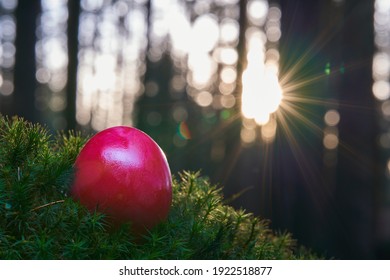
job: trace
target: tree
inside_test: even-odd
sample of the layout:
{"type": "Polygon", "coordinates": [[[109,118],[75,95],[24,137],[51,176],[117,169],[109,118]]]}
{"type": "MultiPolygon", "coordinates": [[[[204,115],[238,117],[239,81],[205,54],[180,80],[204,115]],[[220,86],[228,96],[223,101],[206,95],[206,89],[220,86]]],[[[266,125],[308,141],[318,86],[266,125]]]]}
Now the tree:
{"type": "Polygon", "coordinates": [[[69,14],[67,38],[68,36],[68,62],[67,83],[66,88],[67,94],[67,106],[66,111],[67,129],[76,129],[76,104],[77,82],[78,56],[78,36],[80,9],[80,1],[68,1],[68,8],[69,14]]]}
{"type": "Polygon", "coordinates": [[[373,248],[374,232],[374,195],[377,191],[379,174],[376,165],[380,163],[377,156],[379,148],[376,141],[378,128],[378,122],[375,109],[375,101],[372,92],[372,58],[374,49],[373,24],[366,24],[373,21],[374,1],[360,1],[354,2],[346,1],[344,16],[345,20],[341,31],[343,35],[342,48],[341,50],[345,65],[353,65],[360,63],[358,67],[347,69],[341,82],[340,101],[340,140],[342,146],[339,155],[337,182],[334,195],[339,210],[338,214],[344,229],[344,235],[339,231],[333,233],[338,243],[345,248],[344,254],[345,258],[372,258],[375,252],[373,248]]]}
{"type": "Polygon", "coordinates": [[[18,115],[32,121],[41,121],[35,106],[35,91],[37,84],[35,76],[36,71],[35,64],[36,23],[40,10],[40,0],[33,0],[31,1],[19,1],[15,14],[16,18],[16,39],[15,44],[16,50],[15,59],[14,82],[14,92],[13,109],[12,115],[18,115]]]}

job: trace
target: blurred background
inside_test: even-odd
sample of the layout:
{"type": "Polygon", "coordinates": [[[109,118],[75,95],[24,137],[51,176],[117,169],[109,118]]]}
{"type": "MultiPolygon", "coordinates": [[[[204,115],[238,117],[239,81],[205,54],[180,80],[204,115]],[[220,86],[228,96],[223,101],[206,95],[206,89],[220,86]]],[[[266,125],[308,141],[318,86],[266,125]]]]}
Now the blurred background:
{"type": "Polygon", "coordinates": [[[43,123],[52,131],[74,129],[92,133],[117,125],[134,125],[152,136],[165,152],[173,173],[185,170],[199,170],[222,188],[227,202],[269,220],[273,229],[280,232],[289,231],[299,242],[328,257],[347,259],[390,259],[390,0],[274,0],[28,0],[0,0],[0,112],[4,115],[19,115],[30,121],[43,123]]]}

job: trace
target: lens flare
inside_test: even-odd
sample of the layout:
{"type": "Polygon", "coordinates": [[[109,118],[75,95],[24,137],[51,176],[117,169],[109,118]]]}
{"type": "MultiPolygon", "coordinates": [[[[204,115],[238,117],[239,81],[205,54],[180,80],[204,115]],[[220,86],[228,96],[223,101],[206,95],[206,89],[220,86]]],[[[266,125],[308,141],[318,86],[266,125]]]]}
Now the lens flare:
{"type": "Polygon", "coordinates": [[[178,133],[180,137],[186,140],[192,139],[191,138],[191,133],[188,126],[186,122],[182,121],[178,126],[178,133]]]}

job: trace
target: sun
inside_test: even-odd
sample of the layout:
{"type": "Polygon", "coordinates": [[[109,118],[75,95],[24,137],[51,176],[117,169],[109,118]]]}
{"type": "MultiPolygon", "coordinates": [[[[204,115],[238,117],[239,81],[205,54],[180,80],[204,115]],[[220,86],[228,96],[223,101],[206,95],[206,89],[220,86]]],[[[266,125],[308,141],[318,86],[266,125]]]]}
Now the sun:
{"type": "Polygon", "coordinates": [[[274,71],[260,62],[260,60],[254,60],[252,64],[252,61],[244,72],[242,77],[243,85],[241,110],[244,117],[250,119],[254,119],[258,125],[266,125],[270,120],[270,115],[278,110],[283,98],[282,88],[280,87],[276,71],[274,71]],[[259,65],[251,65],[256,63],[259,65]]]}

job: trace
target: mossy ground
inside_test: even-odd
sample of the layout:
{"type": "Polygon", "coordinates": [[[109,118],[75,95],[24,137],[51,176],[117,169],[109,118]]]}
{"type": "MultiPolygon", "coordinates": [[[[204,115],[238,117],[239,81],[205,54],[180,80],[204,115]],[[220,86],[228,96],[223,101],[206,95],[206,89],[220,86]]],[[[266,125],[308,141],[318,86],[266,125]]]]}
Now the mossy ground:
{"type": "Polygon", "coordinates": [[[115,231],[110,230],[103,214],[91,213],[67,195],[72,182],[73,162],[88,138],[73,132],[59,133],[54,137],[41,125],[29,123],[19,118],[0,117],[0,259],[233,259],[309,259],[318,257],[300,248],[288,233],[278,234],[271,231],[267,222],[244,211],[234,209],[225,203],[220,188],[213,185],[198,172],[183,172],[173,176],[173,203],[168,219],[141,237],[134,236],[131,232],[131,225],[126,225],[115,231]]]}

